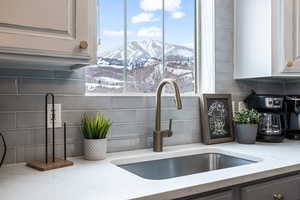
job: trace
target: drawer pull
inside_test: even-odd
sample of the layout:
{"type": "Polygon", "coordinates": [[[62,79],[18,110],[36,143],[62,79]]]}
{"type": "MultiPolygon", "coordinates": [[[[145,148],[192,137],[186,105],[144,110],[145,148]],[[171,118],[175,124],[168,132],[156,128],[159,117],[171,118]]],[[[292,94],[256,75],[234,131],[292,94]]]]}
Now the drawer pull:
{"type": "Polygon", "coordinates": [[[277,193],[275,194],[273,194],[273,199],[276,200],[284,200],[284,195],[277,193]]]}
{"type": "Polygon", "coordinates": [[[80,46],[79,44],[80,49],[87,49],[88,45],[88,42],[86,41],[80,41],[80,46]]]}

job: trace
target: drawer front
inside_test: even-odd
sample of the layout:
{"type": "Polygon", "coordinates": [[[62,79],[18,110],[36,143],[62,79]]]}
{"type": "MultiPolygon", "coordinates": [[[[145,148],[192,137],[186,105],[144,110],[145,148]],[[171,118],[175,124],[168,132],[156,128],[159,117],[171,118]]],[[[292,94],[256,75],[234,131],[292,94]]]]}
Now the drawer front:
{"type": "Polygon", "coordinates": [[[283,200],[300,200],[300,175],[295,175],[297,176],[286,177],[288,178],[283,178],[267,182],[257,184],[241,188],[241,200],[275,200],[277,199],[273,197],[275,193],[276,194],[280,194],[283,195],[283,200]]]}
{"type": "Polygon", "coordinates": [[[233,191],[228,191],[220,193],[219,193],[212,195],[204,197],[192,198],[189,200],[234,200],[233,191]]]}

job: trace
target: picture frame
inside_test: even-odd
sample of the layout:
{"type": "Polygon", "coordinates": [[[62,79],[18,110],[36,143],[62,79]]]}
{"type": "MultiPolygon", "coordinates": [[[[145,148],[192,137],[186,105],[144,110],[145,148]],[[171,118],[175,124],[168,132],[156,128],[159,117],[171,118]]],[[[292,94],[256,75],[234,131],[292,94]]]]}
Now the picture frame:
{"type": "Polygon", "coordinates": [[[221,143],[230,142],[234,141],[233,120],[232,105],[232,98],[231,94],[202,94],[200,99],[201,111],[200,109],[201,116],[202,140],[204,144],[216,144],[221,143]]]}

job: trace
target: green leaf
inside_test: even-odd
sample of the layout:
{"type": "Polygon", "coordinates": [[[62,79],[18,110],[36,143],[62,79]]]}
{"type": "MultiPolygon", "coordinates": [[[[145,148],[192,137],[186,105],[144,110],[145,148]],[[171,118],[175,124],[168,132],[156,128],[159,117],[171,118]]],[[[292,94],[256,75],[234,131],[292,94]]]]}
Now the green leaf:
{"type": "Polygon", "coordinates": [[[103,115],[99,113],[97,113],[95,117],[93,117],[89,116],[85,113],[82,118],[81,125],[80,129],[85,139],[102,139],[106,138],[110,127],[111,127],[112,124],[109,119],[108,119],[103,115]]]}
{"type": "Polygon", "coordinates": [[[234,115],[234,122],[238,124],[255,124],[259,123],[259,122],[261,118],[261,114],[257,111],[254,109],[248,110],[250,109],[244,109],[239,112],[236,112],[234,115]]]}

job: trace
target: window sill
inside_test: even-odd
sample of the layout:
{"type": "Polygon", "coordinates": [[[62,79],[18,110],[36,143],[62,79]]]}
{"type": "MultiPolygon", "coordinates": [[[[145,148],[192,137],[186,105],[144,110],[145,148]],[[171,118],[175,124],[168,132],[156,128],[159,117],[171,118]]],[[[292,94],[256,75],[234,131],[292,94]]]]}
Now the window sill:
{"type": "MultiPolygon", "coordinates": [[[[95,96],[104,97],[102,96],[109,97],[154,97],[157,95],[153,94],[133,94],[135,93],[130,94],[126,93],[128,94],[114,94],[110,93],[96,94],[87,93],[85,96],[95,96]]],[[[182,97],[199,97],[200,94],[181,94],[182,97]]],[[[163,94],[162,96],[172,97],[175,95],[171,94],[163,94]]]]}

